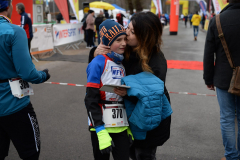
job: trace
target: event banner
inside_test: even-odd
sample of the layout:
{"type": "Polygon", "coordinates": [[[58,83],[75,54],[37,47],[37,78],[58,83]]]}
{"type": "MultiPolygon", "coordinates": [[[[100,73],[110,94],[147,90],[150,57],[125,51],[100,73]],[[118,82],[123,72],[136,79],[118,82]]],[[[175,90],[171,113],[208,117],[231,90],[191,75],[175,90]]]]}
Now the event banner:
{"type": "Polygon", "coordinates": [[[76,18],[77,20],[78,18],[78,12],[76,12],[74,1],[76,0],[69,0],[71,6],[73,11],[76,18]]]}
{"type": "Polygon", "coordinates": [[[214,7],[216,15],[217,13],[218,15],[221,11],[221,8],[219,2],[221,0],[217,1],[219,0],[212,0],[214,7]]]}
{"type": "Polygon", "coordinates": [[[63,17],[68,24],[70,22],[69,17],[68,7],[67,0],[54,0],[54,2],[55,2],[63,17]]]}
{"type": "Polygon", "coordinates": [[[159,17],[162,12],[162,5],[161,0],[153,0],[154,5],[155,3],[156,9],[156,13],[157,15],[158,13],[159,17]]]}
{"type": "Polygon", "coordinates": [[[151,12],[155,14],[156,14],[156,7],[153,1],[151,1],[151,12]]]}
{"type": "Polygon", "coordinates": [[[77,18],[79,21],[79,0],[73,0],[74,6],[77,13],[77,18]]]}
{"type": "Polygon", "coordinates": [[[221,10],[227,6],[228,4],[227,0],[218,0],[218,2],[221,8],[221,10]]]}
{"type": "Polygon", "coordinates": [[[209,25],[209,19],[206,19],[205,21],[204,30],[206,30],[207,32],[209,25]]]}
{"type": "Polygon", "coordinates": [[[205,16],[206,14],[206,3],[205,5],[206,2],[202,0],[200,0],[199,3],[201,9],[204,14],[205,16]]]}
{"type": "Polygon", "coordinates": [[[53,49],[53,45],[52,32],[52,25],[50,24],[41,24],[37,25],[33,25],[33,38],[31,42],[31,52],[47,51],[48,50],[53,49]]]}
{"type": "Polygon", "coordinates": [[[170,28],[170,35],[177,35],[178,31],[179,14],[179,0],[173,0],[171,1],[170,16],[170,21],[171,19],[170,28]]]}
{"type": "Polygon", "coordinates": [[[54,46],[58,46],[75,42],[79,41],[84,39],[84,31],[82,29],[82,23],[77,23],[79,24],[59,24],[53,25],[53,28],[54,46]]]}

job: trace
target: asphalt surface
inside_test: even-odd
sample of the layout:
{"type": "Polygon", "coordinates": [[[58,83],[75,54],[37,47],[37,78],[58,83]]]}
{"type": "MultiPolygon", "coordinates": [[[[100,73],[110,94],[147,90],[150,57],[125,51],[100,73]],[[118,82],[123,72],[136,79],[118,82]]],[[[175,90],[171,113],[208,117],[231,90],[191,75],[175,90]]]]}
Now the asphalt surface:
{"type": "MultiPolygon", "coordinates": [[[[31,96],[31,100],[37,114],[38,121],[40,126],[41,140],[41,151],[40,160],[93,160],[92,147],[87,122],[87,115],[84,103],[85,91],[85,87],[66,86],[53,84],[32,85],[35,95],[31,96]]],[[[157,160],[220,160],[224,154],[224,150],[220,131],[219,116],[219,108],[216,97],[190,95],[170,94],[171,100],[171,104],[173,109],[171,131],[171,138],[162,146],[157,149],[157,160]]],[[[206,32],[200,31],[197,42],[193,41],[193,29],[189,27],[185,28],[183,22],[179,22],[179,29],[178,36],[169,36],[169,28],[164,29],[163,38],[163,45],[162,50],[168,60],[187,60],[202,61],[203,57],[204,45],[206,36],[206,32]]],[[[35,63],[38,70],[48,68],[51,75],[50,82],[60,82],[82,84],[86,85],[86,71],[87,63],[62,61],[50,61],[35,63]]],[[[215,92],[207,90],[203,80],[203,71],[168,69],[166,81],[166,85],[169,91],[178,92],[184,92],[210,94],[215,94],[215,92]]],[[[72,50],[65,51],[66,55],[81,55],[86,58],[88,54],[89,50],[83,45],[81,49],[76,51],[72,50]]],[[[17,152],[11,143],[9,155],[5,160],[19,160],[17,152]]]]}

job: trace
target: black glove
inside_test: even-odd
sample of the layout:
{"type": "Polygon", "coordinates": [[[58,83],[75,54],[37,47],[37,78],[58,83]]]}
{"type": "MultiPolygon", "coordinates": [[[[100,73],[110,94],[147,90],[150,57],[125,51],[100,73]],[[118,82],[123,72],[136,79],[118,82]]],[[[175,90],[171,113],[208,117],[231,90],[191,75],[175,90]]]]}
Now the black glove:
{"type": "Polygon", "coordinates": [[[44,82],[48,80],[51,76],[48,72],[49,70],[48,69],[44,69],[43,72],[45,72],[47,76],[45,81],[44,82]]]}
{"type": "Polygon", "coordinates": [[[111,150],[112,152],[113,147],[115,147],[114,143],[113,142],[112,140],[111,143],[112,145],[102,150],[100,150],[102,154],[110,154],[111,150]]]}

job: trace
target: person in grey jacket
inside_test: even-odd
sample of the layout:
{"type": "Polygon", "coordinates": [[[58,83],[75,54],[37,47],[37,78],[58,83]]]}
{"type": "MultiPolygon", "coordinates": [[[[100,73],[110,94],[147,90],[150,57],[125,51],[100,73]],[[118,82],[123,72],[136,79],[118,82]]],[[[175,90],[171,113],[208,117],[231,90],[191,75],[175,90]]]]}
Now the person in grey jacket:
{"type": "MultiPolygon", "coordinates": [[[[229,93],[228,92],[233,71],[233,69],[231,68],[219,37],[216,24],[216,16],[211,19],[206,39],[204,54],[204,73],[203,77],[208,89],[215,90],[216,86],[217,96],[220,108],[220,120],[222,136],[223,140],[223,144],[225,148],[225,157],[221,160],[236,160],[240,159],[240,131],[238,134],[237,146],[236,148],[235,123],[235,108],[237,112],[238,130],[240,130],[240,97],[229,93]]],[[[240,21],[240,0],[230,0],[230,4],[222,10],[220,14],[220,20],[224,36],[229,49],[236,67],[237,66],[240,66],[240,46],[239,48],[240,40],[240,21]]]]}
{"type": "Polygon", "coordinates": [[[93,40],[94,33],[95,29],[95,22],[94,13],[96,13],[92,10],[89,10],[89,13],[86,20],[86,25],[87,23],[86,29],[88,37],[87,44],[87,48],[91,48],[95,46],[93,40]]]}

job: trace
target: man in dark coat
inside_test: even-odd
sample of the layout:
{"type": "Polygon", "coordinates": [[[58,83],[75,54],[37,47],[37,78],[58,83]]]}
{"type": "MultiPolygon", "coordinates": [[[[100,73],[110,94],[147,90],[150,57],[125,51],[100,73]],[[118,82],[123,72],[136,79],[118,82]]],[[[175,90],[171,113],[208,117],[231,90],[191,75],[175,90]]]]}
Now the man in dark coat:
{"type": "MultiPolygon", "coordinates": [[[[204,54],[204,79],[208,89],[215,90],[214,86],[216,87],[217,95],[218,100],[220,108],[220,120],[223,142],[225,149],[225,157],[221,160],[236,160],[240,159],[239,153],[240,151],[240,132],[238,132],[238,136],[237,147],[236,147],[235,124],[235,109],[237,112],[237,120],[240,121],[240,97],[229,93],[228,92],[229,87],[232,76],[233,70],[230,66],[225,52],[221,43],[217,29],[216,22],[216,16],[211,19],[207,35],[204,54]]],[[[240,40],[240,25],[239,21],[240,17],[240,0],[230,0],[229,5],[224,8],[220,14],[220,20],[224,36],[233,60],[236,66],[240,66],[240,46],[239,48],[240,40]]],[[[238,131],[240,127],[238,124],[238,131]]]]}
{"type": "Polygon", "coordinates": [[[100,40],[99,29],[100,24],[105,20],[107,19],[103,16],[103,11],[100,11],[100,12],[96,19],[95,18],[95,23],[98,37],[98,44],[100,44],[100,40]]]}

